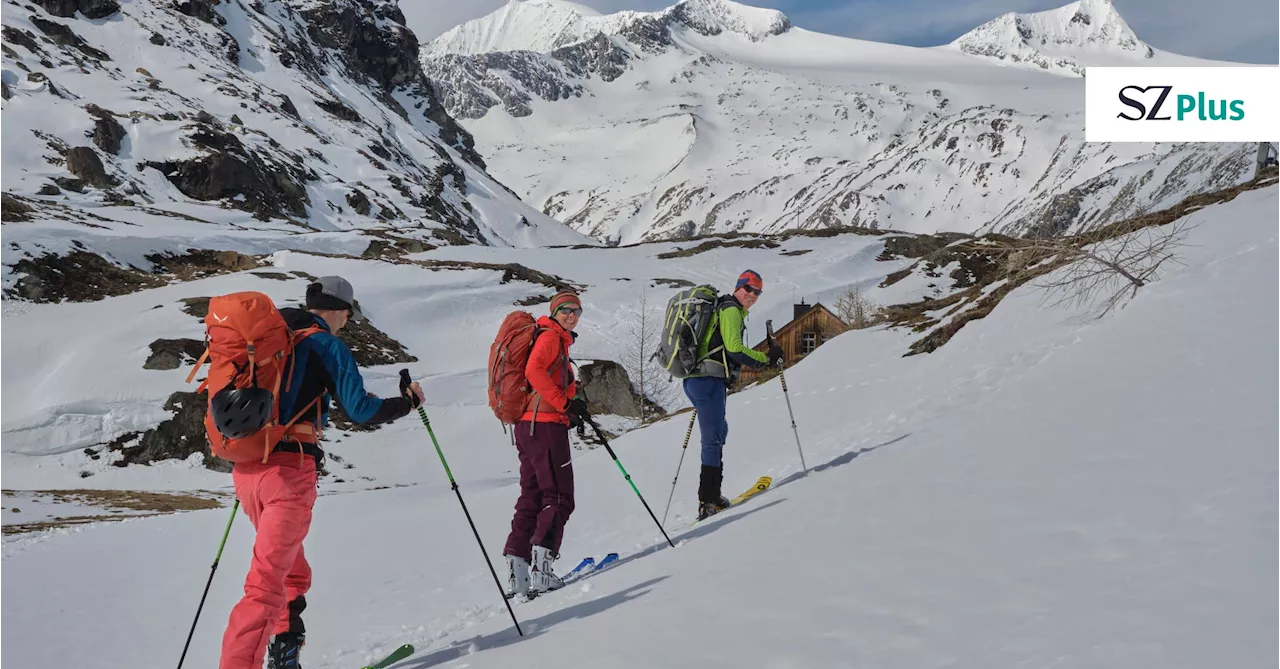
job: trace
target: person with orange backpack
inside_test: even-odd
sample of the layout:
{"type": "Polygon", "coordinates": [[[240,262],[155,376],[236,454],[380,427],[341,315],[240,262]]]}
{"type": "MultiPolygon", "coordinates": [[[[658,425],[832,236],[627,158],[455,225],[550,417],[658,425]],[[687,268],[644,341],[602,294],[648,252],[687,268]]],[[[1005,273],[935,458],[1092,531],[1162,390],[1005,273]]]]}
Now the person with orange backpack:
{"type": "Polygon", "coordinates": [[[578,294],[563,290],[552,297],[549,316],[541,316],[534,323],[528,312],[514,312],[506,318],[490,353],[490,405],[505,424],[513,425],[514,439],[519,459],[520,493],[503,553],[509,568],[510,595],[531,598],[564,585],[553,569],[567,522],[574,509],[574,487],[569,430],[591,420],[585,400],[577,394],[578,387],[570,363],[569,350],[578,335],[574,331],[583,312],[578,294]]]}
{"type": "Polygon", "coordinates": [[[269,645],[271,669],[300,669],[299,653],[306,631],[301,618],[312,576],[303,548],[317,494],[317,467],[324,455],[319,443],[332,395],[352,421],[369,425],[398,419],[422,404],[424,397],[419,384],[413,382],[401,397],[381,399],[366,393],[360,372],[349,348],[335,335],[352,319],[363,319],[350,283],[338,276],[325,276],[307,286],[306,308],[276,309],[267,296],[252,291],[211,298],[206,323],[211,368],[205,383],[210,392],[206,427],[212,454],[235,463],[232,471],[236,496],[256,531],[252,560],[244,587],[244,597],[232,609],[222,643],[220,669],[260,669],[269,645]]]}

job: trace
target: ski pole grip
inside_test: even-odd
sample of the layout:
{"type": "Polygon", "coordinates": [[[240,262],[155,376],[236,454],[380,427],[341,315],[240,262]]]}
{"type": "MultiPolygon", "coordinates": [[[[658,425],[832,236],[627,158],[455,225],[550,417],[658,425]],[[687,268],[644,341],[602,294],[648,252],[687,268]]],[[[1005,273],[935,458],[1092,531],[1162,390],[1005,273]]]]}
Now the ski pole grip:
{"type": "Polygon", "coordinates": [[[402,396],[407,396],[412,382],[409,370],[405,368],[400,371],[400,391],[402,396]]]}

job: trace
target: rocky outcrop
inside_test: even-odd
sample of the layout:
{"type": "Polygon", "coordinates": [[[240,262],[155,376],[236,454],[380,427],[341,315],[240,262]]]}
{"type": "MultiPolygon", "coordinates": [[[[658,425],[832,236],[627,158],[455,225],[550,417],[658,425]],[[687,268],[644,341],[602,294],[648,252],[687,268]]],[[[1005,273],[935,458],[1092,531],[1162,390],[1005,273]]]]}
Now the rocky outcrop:
{"type": "Polygon", "coordinates": [[[91,46],[81,38],[67,25],[33,15],[28,18],[37,28],[43,32],[57,45],[76,49],[87,57],[100,61],[107,61],[111,60],[108,54],[91,46]]]}
{"type": "Polygon", "coordinates": [[[64,18],[74,18],[77,11],[90,19],[98,19],[107,17],[119,11],[120,7],[116,0],[35,0],[35,2],[52,15],[64,18]]]}
{"type": "Polygon", "coordinates": [[[606,414],[637,418],[641,416],[641,398],[634,390],[626,370],[616,362],[605,360],[601,360],[579,366],[579,381],[585,394],[589,400],[589,409],[592,414],[602,415],[606,414]]]}
{"type": "Polygon", "coordinates": [[[22,200],[15,196],[5,192],[0,198],[0,211],[2,211],[2,221],[9,222],[26,221],[31,220],[35,209],[22,200]]]}
{"type": "Polygon", "coordinates": [[[362,367],[402,363],[418,362],[418,358],[408,353],[403,344],[392,338],[374,326],[369,319],[362,321],[350,321],[339,333],[339,339],[345,342],[350,349],[356,362],[362,367]]]}
{"type": "Polygon", "coordinates": [[[353,210],[362,215],[367,216],[371,213],[371,204],[367,195],[362,191],[358,189],[353,189],[346,195],[346,200],[353,210]]]}
{"type": "Polygon", "coordinates": [[[151,353],[143,366],[146,370],[176,370],[184,364],[193,364],[198,360],[205,350],[205,343],[200,340],[184,338],[180,339],[157,339],[150,344],[151,353]]]}
{"type": "Polygon", "coordinates": [[[126,134],[124,127],[117,121],[114,114],[95,105],[91,104],[85,106],[86,111],[95,117],[94,129],[86,134],[91,137],[94,144],[101,150],[109,154],[118,154],[121,147],[122,141],[126,134]]]}
{"type": "Polygon", "coordinates": [[[107,449],[121,451],[121,458],[112,464],[121,467],[133,464],[147,465],[157,461],[173,459],[183,460],[195,453],[203,453],[205,466],[216,471],[230,472],[233,466],[229,463],[213,456],[209,451],[204,423],[207,407],[207,395],[188,392],[175,392],[169,397],[164,406],[165,410],[174,412],[173,416],[156,427],[141,434],[133,433],[124,436],[109,445],[107,449]]]}
{"type": "Polygon", "coordinates": [[[175,2],[173,6],[180,13],[216,26],[225,26],[228,21],[216,12],[214,5],[218,4],[219,0],[183,0],[179,2],[175,2]]]}
{"type": "Polygon", "coordinates": [[[116,179],[107,174],[104,164],[95,151],[89,147],[75,147],[68,151],[65,158],[68,171],[78,178],[99,189],[111,188],[119,183],[116,179]]]}
{"type": "Polygon", "coordinates": [[[296,164],[279,162],[270,157],[248,149],[237,136],[207,122],[199,122],[190,138],[194,145],[209,152],[207,156],[179,161],[153,161],[145,164],[158,170],[186,196],[203,201],[227,199],[237,208],[250,212],[260,220],[289,217],[305,217],[310,199],[302,183],[313,176],[296,164]]]}

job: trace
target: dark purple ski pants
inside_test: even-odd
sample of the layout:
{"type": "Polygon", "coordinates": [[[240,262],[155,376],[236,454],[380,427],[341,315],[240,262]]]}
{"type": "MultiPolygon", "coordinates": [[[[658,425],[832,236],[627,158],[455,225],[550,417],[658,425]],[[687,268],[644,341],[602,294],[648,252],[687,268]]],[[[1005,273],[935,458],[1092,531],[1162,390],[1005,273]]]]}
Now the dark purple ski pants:
{"type": "Polygon", "coordinates": [[[530,421],[521,421],[514,426],[515,438],[519,459],[520,496],[517,501],[504,554],[531,560],[532,545],[542,545],[558,555],[565,525],[574,508],[574,483],[567,426],[559,423],[538,422],[530,435],[530,421]]]}

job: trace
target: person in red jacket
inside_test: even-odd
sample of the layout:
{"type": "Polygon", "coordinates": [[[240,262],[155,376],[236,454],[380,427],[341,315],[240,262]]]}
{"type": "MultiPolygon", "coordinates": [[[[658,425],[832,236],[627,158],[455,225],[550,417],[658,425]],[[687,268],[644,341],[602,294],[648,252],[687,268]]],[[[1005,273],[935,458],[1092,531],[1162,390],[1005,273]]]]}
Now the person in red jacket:
{"type": "Polygon", "coordinates": [[[504,552],[509,567],[511,594],[530,598],[563,586],[563,581],[554,573],[553,562],[558,556],[565,525],[574,508],[574,485],[568,429],[583,424],[589,417],[585,400],[577,395],[577,385],[570,365],[569,350],[577,336],[574,332],[582,313],[580,298],[573,292],[563,291],[552,297],[549,315],[538,318],[538,332],[525,368],[525,375],[533,391],[528,400],[526,411],[513,430],[519,458],[520,491],[504,552]]]}

